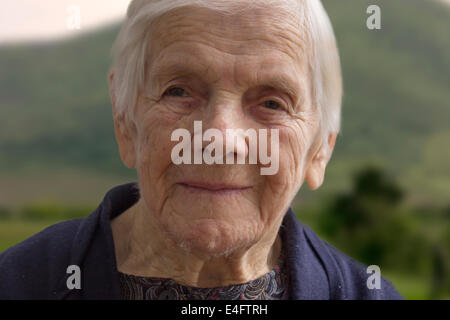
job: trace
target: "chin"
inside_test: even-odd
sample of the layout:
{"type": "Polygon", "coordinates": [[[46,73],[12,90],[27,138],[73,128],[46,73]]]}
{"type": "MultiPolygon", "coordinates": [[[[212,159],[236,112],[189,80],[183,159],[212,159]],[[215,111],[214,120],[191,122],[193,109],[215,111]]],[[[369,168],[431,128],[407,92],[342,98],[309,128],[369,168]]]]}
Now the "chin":
{"type": "Polygon", "coordinates": [[[200,256],[220,257],[227,256],[240,249],[247,247],[253,243],[254,233],[235,224],[231,225],[229,223],[223,222],[213,219],[202,219],[179,226],[178,230],[173,230],[169,231],[170,237],[180,248],[189,253],[200,256]]]}

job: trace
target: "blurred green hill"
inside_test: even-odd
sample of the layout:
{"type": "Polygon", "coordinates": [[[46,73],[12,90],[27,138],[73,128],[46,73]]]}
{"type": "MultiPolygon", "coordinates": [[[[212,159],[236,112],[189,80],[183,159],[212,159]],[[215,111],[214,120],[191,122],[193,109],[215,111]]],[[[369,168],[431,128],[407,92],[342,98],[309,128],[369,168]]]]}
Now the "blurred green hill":
{"type": "MultiPolygon", "coordinates": [[[[329,167],[323,188],[314,194],[301,190],[303,199],[312,201],[350,187],[351,173],[368,163],[380,164],[397,179],[407,192],[408,202],[448,206],[450,191],[450,7],[432,1],[416,0],[387,0],[383,1],[345,0],[323,0],[334,27],[340,49],[345,89],[342,132],[329,167]],[[369,4],[379,4],[382,14],[382,30],[368,30],[366,26],[366,9],[369,4]]],[[[0,46],[0,205],[11,206],[28,200],[53,197],[73,202],[99,202],[107,190],[114,185],[135,179],[136,174],[122,165],[115,142],[106,76],[111,61],[109,51],[120,27],[115,25],[87,34],[58,42],[0,46]]]]}

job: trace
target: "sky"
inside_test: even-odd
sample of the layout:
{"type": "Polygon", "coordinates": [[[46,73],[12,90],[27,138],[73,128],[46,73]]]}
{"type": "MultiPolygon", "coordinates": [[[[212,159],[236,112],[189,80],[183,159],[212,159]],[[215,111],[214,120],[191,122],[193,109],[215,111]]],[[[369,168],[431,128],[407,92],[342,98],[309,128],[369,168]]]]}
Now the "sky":
{"type": "Polygon", "coordinates": [[[127,7],[131,0],[0,0],[0,43],[11,42],[46,40],[55,39],[75,34],[119,20],[125,16],[127,7]]]}
{"type": "MultiPolygon", "coordinates": [[[[87,31],[111,22],[121,20],[125,15],[127,7],[131,0],[0,0],[0,43],[46,40],[56,39],[87,31]],[[79,15],[79,19],[75,18],[79,15]]],[[[450,0],[439,0],[446,2],[450,5],[450,0]]]]}

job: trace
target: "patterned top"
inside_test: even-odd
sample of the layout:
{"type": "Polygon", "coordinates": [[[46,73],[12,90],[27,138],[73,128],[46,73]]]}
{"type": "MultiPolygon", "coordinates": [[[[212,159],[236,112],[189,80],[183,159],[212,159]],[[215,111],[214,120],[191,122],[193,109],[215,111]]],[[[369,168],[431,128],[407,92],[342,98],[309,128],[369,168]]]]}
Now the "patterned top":
{"type": "Polygon", "coordinates": [[[203,288],[184,286],[169,278],[145,277],[126,274],[119,272],[122,299],[127,300],[288,300],[288,272],[283,253],[281,251],[279,261],[271,271],[260,277],[247,283],[222,287],[210,288],[203,288]]]}

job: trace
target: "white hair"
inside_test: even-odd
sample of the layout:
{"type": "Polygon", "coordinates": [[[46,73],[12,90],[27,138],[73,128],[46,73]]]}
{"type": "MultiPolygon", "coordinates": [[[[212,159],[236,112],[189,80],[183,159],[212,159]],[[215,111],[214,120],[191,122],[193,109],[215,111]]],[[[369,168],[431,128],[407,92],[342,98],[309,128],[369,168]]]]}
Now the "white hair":
{"type": "MultiPolygon", "coordinates": [[[[115,96],[115,105],[114,116],[125,117],[134,120],[134,108],[136,104],[139,91],[144,83],[148,55],[149,31],[153,21],[164,14],[174,9],[186,6],[198,6],[214,10],[226,14],[234,14],[254,6],[266,8],[272,7],[285,12],[294,18],[299,30],[299,35],[306,39],[306,52],[309,62],[309,70],[311,78],[312,102],[317,107],[320,117],[320,124],[323,138],[327,138],[330,133],[338,133],[340,129],[342,90],[342,81],[340,61],[334,33],[330,20],[320,0],[157,0],[133,0],[128,8],[127,15],[117,39],[112,49],[113,61],[115,96]]],[[[286,15],[280,18],[286,19],[286,15]]]]}

